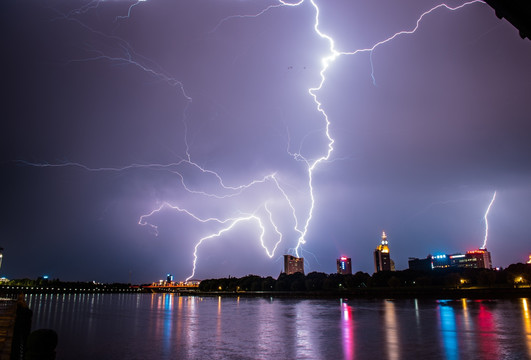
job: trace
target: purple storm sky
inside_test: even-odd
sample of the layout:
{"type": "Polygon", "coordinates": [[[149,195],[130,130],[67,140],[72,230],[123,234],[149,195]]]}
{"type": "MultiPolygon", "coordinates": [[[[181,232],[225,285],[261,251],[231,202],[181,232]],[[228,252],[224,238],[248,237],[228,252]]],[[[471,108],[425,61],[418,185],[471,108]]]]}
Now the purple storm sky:
{"type": "MultiPolygon", "coordinates": [[[[307,89],[321,85],[322,58],[330,55],[330,42],[314,30],[318,6],[319,31],[335,41],[335,50],[345,53],[368,48],[402,30],[412,30],[421,14],[441,2],[429,0],[388,1],[306,0],[292,7],[274,1],[228,0],[66,1],[6,0],[0,4],[3,49],[2,62],[1,200],[0,243],[5,253],[0,275],[10,278],[47,276],[64,280],[147,283],[171,273],[180,281],[192,275],[194,246],[202,238],[223,230],[237,217],[257,216],[203,242],[197,249],[196,279],[253,274],[276,277],[282,269],[282,254],[295,252],[302,228],[311,215],[299,254],[305,257],[307,271],[335,272],[335,260],[343,254],[352,258],[353,271],[373,272],[372,253],[385,230],[397,269],[406,269],[408,257],[424,257],[431,253],[455,253],[481,247],[485,234],[484,214],[495,190],[498,194],[488,216],[489,236],[487,245],[495,267],[525,261],[531,249],[531,41],[519,38],[518,31],[483,2],[472,3],[454,12],[442,7],[423,17],[415,34],[401,35],[369,52],[338,56],[327,68],[321,90],[314,92],[330,122],[333,152],[311,170],[314,201],[313,212],[308,167],[327,154],[326,121],[307,89]],[[141,220],[164,203],[186,209],[187,213],[167,207],[141,220]],[[201,219],[217,218],[227,223],[197,221],[191,214],[201,219]],[[257,219],[264,222],[263,248],[257,219]]],[[[446,3],[453,8],[465,2],[452,0],[446,3]]]]}

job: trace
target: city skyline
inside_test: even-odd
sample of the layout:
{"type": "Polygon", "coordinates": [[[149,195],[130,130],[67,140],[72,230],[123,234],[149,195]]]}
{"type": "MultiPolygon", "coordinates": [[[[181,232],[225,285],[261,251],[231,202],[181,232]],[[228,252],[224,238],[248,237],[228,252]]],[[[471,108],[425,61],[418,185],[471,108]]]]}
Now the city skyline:
{"type": "Polygon", "coordinates": [[[482,1],[411,1],[406,5],[384,0],[378,3],[356,4],[343,0],[187,2],[143,1],[87,1],[74,8],[71,2],[60,0],[51,5],[29,0],[2,3],[4,33],[17,34],[6,40],[7,55],[2,59],[8,96],[2,100],[7,131],[2,132],[0,166],[5,185],[1,189],[0,246],[4,248],[1,275],[13,278],[47,276],[64,279],[147,283],[169,271],[176,279],[279,274],[285,253],[303,258],[307,271],[336,272],[336,259],[344,254],[352,259],[352,272],[371,272],[378,233],[388,232],[396,269],[407,269],[407,259],[433,253],[449,254],[483,247],[486,231],[494,268],[524,261],[529,248],[531,201],[530,130],[531,40],[521,39],[516,29],[482,1]]]}

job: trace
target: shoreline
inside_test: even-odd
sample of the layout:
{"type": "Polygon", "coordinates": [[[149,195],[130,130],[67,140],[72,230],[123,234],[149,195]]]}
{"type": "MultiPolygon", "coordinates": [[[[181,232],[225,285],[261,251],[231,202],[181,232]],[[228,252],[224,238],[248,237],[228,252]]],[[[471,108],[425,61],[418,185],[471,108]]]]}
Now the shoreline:
{"type": "Polygon", "coordinates": [[[108,287],[96,289],[95,288],[31,287],[22,286],[18,287],[0,287],[0,296],[9,295],[13,296],[20,293],[29,294],[130,294],[171,293],[181,296],[214,297],[239,297],[313,299],[337,299],[341,298],[362,299],[413,299],[417,298],[436,299],[504,299],[531,298],[531,287],[493,287],[453,288],[434,287],[430,288],[411,288],[403,287],[391,288],[387,287],[359,288],[349,290],[297,291],[206,291],[186,289],[174,289],[170,290],[156,289],[142,289],[137,287],[125,288],[118,288],[108,287]]]}

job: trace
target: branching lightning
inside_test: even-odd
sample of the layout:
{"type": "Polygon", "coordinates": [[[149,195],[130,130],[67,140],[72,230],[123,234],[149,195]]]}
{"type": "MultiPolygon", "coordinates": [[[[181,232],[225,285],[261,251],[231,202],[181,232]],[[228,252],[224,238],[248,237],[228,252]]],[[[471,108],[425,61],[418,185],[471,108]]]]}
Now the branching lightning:
{"type": "Polygon", "coordinates": [[[485,223],[485,233],[484,242],[480,249],[486,249],[488,237],[488,232],[489,228],[488,223],[488,215],[493,204],[495,200],[496,196],[496,191],[495,191],[485,213],[484,217],[485,223]]]}
{"type": "Polygon", "coordinates": [[[110,56],[106,55],[99,51],[93,50],[96,55],[92,57],[80,59],[72,60],[69,62],[85,62],[92,61],[105,60],[116,63],[124,65],[133,65],[150,74],[156,78],[169,84],[170,86],[175,87],[175,86],[179,87],[183,95],[187,101],[191,102],[192,98],[186,94],[183,84],[178,80],[171,76],[167,75],[164,71],[156,69],[140,62],[141,61],[136,60],[131,52],[133,51],[124,47],[123,46],[124,56],[110,56]]]}
{"type": "MultiPolygon", "coordinates": [[[[184,141],[186,148],[184,157],[176,162],[168,164],[133,164],[122,167],[111,167],[93,168],[76,162],[68,162],[56,164],[42,164],[20,161],[27,165],[41,167],[78,167],[90,172],[115,171],[124,171],[139,169],[170,172],[178,177],[184,190],[193,195],[224,199],[231,197],[243,196],[245,191],[262,184],[271,184],[277,197],[277,204],[280,200],[291,214],[294,232],[298,238],[293,251],[298,258],[307,237],[314,213],[316,202],[314,184],[314,173],[321,163],[330,161],[333,150],[334,140],[330,132],[331,122],[318,96],[326,81],[326,71],[339,56],[369,52],[372,70],[371,75],[374,83],[374,68],[372,64],[372,55],[376,48],[389,42],[401,35],[411,35],[417,31],[423,18],[440,8],[454,11],[483,0],[473,0],[454,7],[444,4],[440,4],[420,14],[413,29],[400,31],[370,47],[351,51],[338,51],[333,38],[320,29],[320,9],[315,0],[307,0],[314,9],[313,32],[328,43],[328,51],[321,59],[321,66],[319,72],[319,83],[307,90],[324,122],[324,135],[326,139],[326,146],[321,155],[313,159],[308,159],[300,152],[288,152],[292,159],[305,165],[308,200],[310,205],[305,209],[298,206],[279,179],[276,172],[262,175],[241,185],[231,186],[227,185],[219,173],[201,166],[192,160],[188,145],[186,120],[182,119],[185,128],[184,141]],[[213,177],[218,185],[218,191],[199,190],[186,182],[182,167],[190,167],[204,176],[213,177]]],[[[164,202],[149,213],[139,216],[138,225],[149,226],[158,234],[158,227],[149,222],[149,218],[165,210],[171,210],[192,218],[199,223],[219,224],[218,230],[197,240],[194,247],[192,270],[186,281],[192,279],[195,275],[199,260],[199,248],[204,242],[221,236],[243,222],[255,223],[259,230],[259,242],[269,258],[274,257],[279,245],[286,237],[275,220],[274,211],[267,200],[256,205],[255,211],[242,212],[225,218],[211,217],[203,217],[183,207],[164,202]],[[273,246],[267,246],[265,240],[267,236],[275,239],[273,246]],[[271,227],[274,234],[268,235],[264,223],[271,227]]],[[[63,19],[74,21],[96,34],[116,41],[121,54],[112,56],[98,50],[90,50],[94,55],[86,58],[73,60],[70,62],[107,61],[119,64],[133,66],[170,86],[179,88],[182,96],[187,100],[187,107],[192,101],[192,97],[187,94],[183,83],[167,73],[152,61],[137,54],[127,42],[113,35],[108,35],[90,28],[75,17],[99,6],[102,0],[89,2],[87,5],[63,15],[63,19]]],[[[235,19],[255,18],[263,15],[274,9],[286,7],[297,7],[304,4],[305,0],[290,2],[282,0],[251,15],[233,15],[221,19],[211,32],[217,31],[223,23],[235,19]]],[[[133,8],[146,0],[138,0],[129,6],[127,15],[116,16],[115,21],[130,18],[133,8]]],[[[485,222],[495,196],[495,193],[485,216],[485,222]]],[[[486,233],[484,248],[487,239],[486,233]]]]}
{"type": "Polygon", "coordinates": [[[260,16],[272,9],[288,5],[281,1],[279,4],[276,4],[270,5],[264,9],[255,14],[241,15],[232,15],[224,18],[220,20],[216,26],[209,32],[212,33],[216,32],[221,25],[226,22],[232,19],[241,18],[239,19],[248,18],[255,18],[260,16]]]}
{"type": "Polygon", "coordinates": [[[343,52],[338,54],[345,55],[352,55],[363,52],[373,52],[376,48],[393,40],[401,35],[410,35],[415,33],[418,29],[423,18],[428,15],[439,9],[444,8],[448,10],[453,11],[459,10],[469,5],[476,3],[484,3],[484,0],[471,0],[460,5],[453,7],[443,3],[435,6],[421,14],[417,20],[415,26],[410,30],[404,30],[397,32],[391,36],[383,40],[376,43],[372,46],[368,48],[360,49],[355,50],[351,52],[343,52]]]}
{"type": "MultiPolygon", "coordinates": [[[[308,166],[308,181],[311,204],[305,223],[302,229],[298,229],[300,234],[295,251],[296,255],[299,256],[299,249],[301,245],[305,244],[305,238],[307,234],[310,223],[313,217],[313,212],[315,204],[315,199],[313,185],[313,175],[314,171],[319,164],[330,159],[333,149],[334,140],[331,136],[330,131],[330,121],[327,114],[317,96],[318,91],[321,90],[326,80],[325,74],[330,65],[341,55],[354,55],[363,52],[371,52],[371,64],[372,62],[372,52],[379,46],[391,41],[401,35],[409,35],[414,33],[418,30],[420,23],[425,16],[440,8],[445,8],[452,11],[458,10],[468,5],[478,2],[484,2],[481,0],[472,0],[455,7],[451,7],[445,4],[440,4],[422,13],[418,19],[413,29],[409,30],[404,30],[397,32],[388,38],[378,42],[371,47],[347,52],[343,52],[336,50],[335,42],[333,38],[320,30],[320,9],[314,0],[309,0],[315,11],[314,31],[320,37],[328,42],[329,46],[329,54],[321,59],[320,81],[318,86],[309,89],[308,92],[315,102],[317,109],[323,116],[325,123],[325,135],[328,141],[328,147],[326,153],[311,162],[303,157],[300,153],[291,154],[295,160],[302,160],[306,162],[308,166]]],[[[281,0],[279,2],[285,6],[290,4],[281,0]]],[[[303,0],[295,4],[290,5],[295,6],[302,4],[303,0]]],[[[372,72],[373,82],[375,81],[372,72]]]]}

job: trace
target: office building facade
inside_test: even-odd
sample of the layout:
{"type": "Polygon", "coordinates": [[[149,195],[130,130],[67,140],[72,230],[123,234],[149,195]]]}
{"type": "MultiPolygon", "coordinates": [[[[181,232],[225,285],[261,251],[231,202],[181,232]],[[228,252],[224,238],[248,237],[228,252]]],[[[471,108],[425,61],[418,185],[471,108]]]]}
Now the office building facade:
{"type": "Polygon", "coordinates": [[[459,254],[459,253],[448,255],[449,254],[428,255],[428,257],[424,259],[413,258],[409,258],[408,265],[409,263],[409,269],[414,270],[428,270],[435,269],[458,268],[481,268],[490,269],[492,268],[491,255],[487,249],[478,249],[476,250],[468,251],[464,254],[459,254]]]}
{"type": "Polygon", "coordinates": [[[337,273],[340,274],[344,275],[348,275],[352,274],[351,258],[348,258],[343,256],[338,259],[337,260],[337,273]]]}
{"type": "Polygon", "coordinates": [[[304,260],[303,258],[299,258],[291,255],[284,255],[284,272],[288,275],[294,274],[298,272],[304,274],[304,260]]]}
{"type": "Polygon", "coordinates": [[[469,259],[470,267],[479,268],[492,269],[492,265],[491,256],[490,252],[486,249],[479,249],[466,252],[465,257],[467,259],[469,259]]]}

